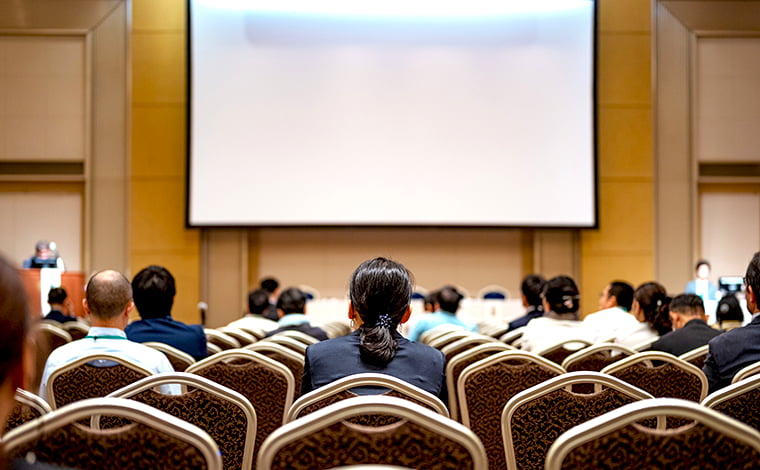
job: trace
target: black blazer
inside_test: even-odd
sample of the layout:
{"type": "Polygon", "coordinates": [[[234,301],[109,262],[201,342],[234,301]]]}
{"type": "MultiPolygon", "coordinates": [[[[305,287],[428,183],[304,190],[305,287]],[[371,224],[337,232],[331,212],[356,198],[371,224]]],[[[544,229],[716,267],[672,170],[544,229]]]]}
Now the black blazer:
{"type": "MultiPolygon", "coordinates": [[[[394,331],[398,346],[395,357],[385,366],[375,366],[364,362],[360,356],[358,331],[351,334],[312,345],[307,348],[304,372],[302,383],[302,395],[337,380],[350,375],[369,372],[387,374],[412,384],[438,397],[446,404],[448,399],[445,377],[445,362],[443,354],[438,350],[426,345],[409,341],[399,333],[394,331]]],[[[361,394],[382,393],[382,390],[360,389],[355,391],[361,394]]]]}
{"type": "Polygon", "coordinates": [[[667,352],[676,356],[680,355],[707,344],[713,338],[722,333],[712,328],[702,320],[696,318],[686,323],[682,328],[668,333],[651,345],[650,350],[667,352]]]}
{"type": "Polygon", "coordinates": [[[747,366],[760,361],[760,315],[757,315],[748,325],[728,331],[713,339],[709,343],[709,352],[704,364],[703,369],[708,379],[709,385],[709,394],[730,384],[736,372],[747,366]]]}

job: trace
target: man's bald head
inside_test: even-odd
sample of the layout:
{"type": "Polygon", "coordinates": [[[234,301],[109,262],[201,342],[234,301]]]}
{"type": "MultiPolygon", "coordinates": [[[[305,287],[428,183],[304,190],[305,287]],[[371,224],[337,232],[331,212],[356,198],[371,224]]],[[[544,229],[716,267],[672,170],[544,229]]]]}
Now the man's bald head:
{"type": "Polygon", "coordinates": [[[95,317],[104,320],[109,320],[118,316],[125,311],[132,301],[132,289],[130,283],[127,278],[117,271],[109,270],[105,270],[94,274],[89,280],[86,287],[86,300],[90,313],[95,317]]]}

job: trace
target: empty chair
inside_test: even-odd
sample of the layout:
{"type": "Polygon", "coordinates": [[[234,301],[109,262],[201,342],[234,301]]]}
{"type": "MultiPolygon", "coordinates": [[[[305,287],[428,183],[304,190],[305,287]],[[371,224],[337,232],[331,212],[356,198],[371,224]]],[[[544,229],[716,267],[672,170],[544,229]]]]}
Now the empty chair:
{"type": "Polygon", "coordinates": [[[543,469],[547,452],[552,443],[563,433],[574,426],[629,403],[640,400],[653,398],[651,395],[616,378],[596,372],[573,372],[553,378],[520,392],[510,399],[504,408],[501,418],[502,435],[508,469],[543,469]],[[598,390],[593,394],[579,394],[571,391],[572,387],[579,384],[592,386],[598,390]]]}
{"type": "Polygon", "coordinates": [[[224,350],[215,344],[208,342],[207,345],[207,349],[209,356],[223,351],[224,350]]]}
{"type": "Polygon", "coordinates": [[[79,320],[77,321],[72,321],[61,324],[63,329],[70,334],[72,340],[76,340],[84,338],[89,333],[90,325],[83,321],[79,320]]]}
{"type": "Polygon", "coordinates": [[[517,340],[521,338],[524,332],[526,327],[522,327],[508,332],[499,337],[499,341],[500,341],[506,344],[513,345],[517,340]]]}
{"type": "Polygon", "coordinates": [[[263,341],[266,341],[274,343],[279,344],[300,354],[304,355],[308,346],[309,345],[305,343],[292,337],[278,334],[265,338],[263,341]]]}
{"type": "MultiPolygon", "coordinates": [[[[268,330],[261,328],[257,328],[250,326],[236,326],[234,327],[252,336],[257,340],[263,339],[265,337],[268,330]]],[[[276,322],[271,322],[275,325],[277,325],[276,322]]],[[[267,319],[266,321],[271,321],[267,319]]]]}
{"type": "Polygon", "coordinates": [[[624,470],[655,469],[669,470],[680,469],[745,469],[756,468],[760,458],[760,433],[746,425],[705,407],[689,401],[665,398],[641,401],[629,404],[572,428],[557,439],[548,452],[546,470],[589,468],[612,468],[624,470]],[[681,428],[665,430],[649,428],[636,424],[645,419],[664,416],[692,423],[681,428]]]}
{"type": "Polygon", "coordinates": [[[150,468],[160,468],[166,470],[191,468],[213,470],[222,468],[218,447],[206,433],[197,427],[147,405],[129,400],[113,398],[95,398],[81,401],[44,415],[36,421],[25,424],[9,432],[3,439],[4,449],[10,458],[25,458],[31,452],[36,461],[85,470],[134,470],[150,468]],[[81,426],[76,422],[94,415],[106,415],[130,420],[132,424],[117,429],[101,430],[81,426]]]}
{"type": "Polygon", "coordinates": [[[478,332],[487,336],[497,339],[506,333],[509,329],[509,325],[500,322],[496,323],[488,322],[489,323],[479,324],[478,327],[478,332]]]}
{"type": "Polygon", "coordinates": [[[689,351],[677,357],[695,366],[700,369],[704,366],[704,362],[707,355],[709,351],[709,345],[705,345],[690,351],[689,351]]]}
{"type": "Polygon", "coordinates": [[[164,343],[156,342],[145,342],[144,345],[160,351],[165,354],[175,371],[180,372],[185,371],[187,367],[196,362],[194,358],[190,355],[171,346],[164,343]]]}
{"type": "Polygon", "coordinates": [[[294,390],[294,398],[297,398],[300,394],[304,368],[305,359],[303,355],[298,353],[293,350],[279,344],[269,341],[261,341],[245,347],[244,349],[259,353],[283,364],[291,370],[295,381],[294,390]]]}
{"type": "Polygon", "coordinates": [[[470,337],[476,334],[468,330],[454,330],[446,333],[430,340],[428,343],[430,346],[440,350],[445,346],[461,339],[470,337]]]}
{"type": "Polygon", "coordinates": [[[463,424],[471,429],[483,441],[488,457],[489,467],[495,469],[505,468],[505,457],[501,433],[501,413],[508,401],[517,393],[551,378],[561,375],[565,372],[560,366],[537,355],[521,351],[508,351],[499,353],[477,362],[464,369],[459,377],[456,389],[463,424]]]}
{"type": "Polygon", "coordinates": [[[497,340],[489,336],[478,334],[472,334],[448,344],[441,349],[441,351],[444,355],[446,362],[456,355],[462,352],[470,349],[480,344],[491,342],[498,342],[497,340]]]}
{"type": "Polygon", "coordinates": [[[661,338],[657,336],[644,341],[635,345],[632,349],[633,349],[638,352],[643,352],[648,350],[651,346],[651,345],[661,338]]]}
{"type": "Polygon", "coordinates": [[[410,468],[480,470],[487,468],[483,446],[473,434],[461,425],[430,410],[403,399],[381,396],[363,396],[344,400],[289,423],[276,431],[264,442],[258,456],[258,469],[314,470],[327,469],[344,465],[376,464],[395,465],[410,468]],[[351,423],[352,418],[368,414],[378,414],[400,418],[395,425],[378,428],[351,423]]]}
{"type": "Polygon", "coordinates": [[[204,331],[208,342],[217,346],[222,350],[226,350],[240,348],[240,344],[238,340],[220,331],[213,329],[206,328],[204,331]]]}
{"type": "Polygon", "coordinates": [[[539,352],[538,355],[541,356],[558,364],[562,364],[565,358],[579,351],[592,345],[592,343],[588,341],[580,339],[574,339],[570,340],[567,340],[549,347],[539,352]]]}
{"type": "Polygon", "coordinates": [[[743,422],[757,430],[760,431],[760,412],[758,412],[758,404],[760,404],[760,375],[755,375],[730,385],[709,395],[702,401],[702,405],[722,413],[743,422]]]}
{"type": "Polygon", "coordinates": [[[341,321],[333,321],[329,322],[317,324],[314,325],[323,329],[329,338],[333,338],[347,335],[351,333],[351,329],[349,325],[345,322],[341,321]]]}
{"type": "MultiPolygon", "coordinates": [[[[285,421],[289,422],[342,400],[359,396],[360,395],[351,390],[360,387],[371,387],[374,392],[379,392],[376,396],[383,395],[406,399],[448,418],[449,414],[444,404],[435,396],[417,387],[390,375],[371,373],[363,373],[347,376],[304,395],[294,402],[289,411],[285,421]]],[[[362,421],[362,424],[369,425],[372,418],[362,421]]]]}
{"type": "Polygon", "coordinates": [[[747,378],[755,375],[760,374],[760,362],[752,364],[741,369],[735,374],[732,380],[732,384],[738,382],[747,378]]]}
{"type": "Polygon", "coordinates": [[[47,402],[40,397],[27,391],[17,388],[14,399],[14,406],[9,415],[6,424],[5,430],[6,432],[34,419],[38,418],[52,410],[47,402]]]}
{"type": "Polygon", "coordinates": [[[504,301],[510,298],[510,294],[509,290],[502,286],[497,285],[493,284],[494,285],[488,285],[479,290],[477,297],[481,299],[488,300],[500,300],[504,301]]]}
{"type": "Polygon", "coordinates": [[[465,329],[462,326],[450,324],[443,324],[435,327],[421,334],[418,342],[424,343],[429,345],[432,340],[436,338],[444,335],[449,333],[453,331],[460,331],[465,329]]]}
{"type": "MultiPolygon", "coordinates": [[[[128,398],[151,406],[194,425],[205,431],[215,441],[221,452],[224,469],[250,469],[253,462],[256,427],[256,414],[249,400],[239,393],[195,374],[181,373],[165,373],[151,376],[129,385],[107,396],[117,398],[128,398]],[[179,395],[166,395],[155,391],[155,387],[166,384],[177,384],[185,386],[189,391],[179,395]]],[[[95,419],[92,427],[99,427],[100,421],[95,419]]]]}
{"type": "Polygon", "coordinates": [[[57,348],[72,341],[71,335],[60,327],[60,323],[48,321],[41,321],[38,325],[34,333],[35,337],[36,355],[36,373],[33,383],[29,386],[34,390],[38,390],[45,367],[46,361],[52,351],[57,348]]]}
{"type": "Polygon", "coordinates": [[[259,339],[251,334],[239,328],[235,328],[226,326],[225,327],[221,327],[216,330],[225,334],[237,340],[241,347],[251,344],[255,343],[259,339]]]}
{"type": "Polygon", "coordinates": [[[310,335],[300,331],[294,330],[284,330],[279,332],[274,336],[283,336],[288,337],[309,345],[314,344],[319,342],[320,340],[310,335]]]}
{"type": "Polygon", "coordinates": [[[580,350],[572,354],[564,359],[561,365],[567,372],[580,371],[594,371],[599,372],[605,367],[624,358],[636,354],[635,351],[624,346],[612,343],[600,343],[580,350]]]}

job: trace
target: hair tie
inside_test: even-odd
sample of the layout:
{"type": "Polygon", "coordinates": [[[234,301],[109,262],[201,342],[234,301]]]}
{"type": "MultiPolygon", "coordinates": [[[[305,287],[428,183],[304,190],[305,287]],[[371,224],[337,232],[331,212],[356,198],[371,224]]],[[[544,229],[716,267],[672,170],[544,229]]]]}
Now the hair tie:
{"type": "Polygon", "coordinates": [[[656,305],[658,307],[662,306],[662,300],[658,299],[656,305]]]}
{"type": "Polygon", "coordinates": [[[389,314],[385,313],[384,313],[380,315],[379,315],[378,319],[375,325],[375,326],[383,328],[391,328],[392,324],[391,319],[389,314]]]}
{"type": "Polygon", "coordinates": [[[573,301],[578,297],[574,296],[563,296],[562,298],[564,306],[570,309],[574,309],[574,303],[573,301]]]}

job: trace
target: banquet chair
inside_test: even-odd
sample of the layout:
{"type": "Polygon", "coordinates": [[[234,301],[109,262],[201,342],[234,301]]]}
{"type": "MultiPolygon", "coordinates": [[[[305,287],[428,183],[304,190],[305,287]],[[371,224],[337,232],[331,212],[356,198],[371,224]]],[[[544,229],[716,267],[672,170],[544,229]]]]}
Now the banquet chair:
{"type": "Polygon", "coordinates": [[[274,336],[283,336],[288,337],[309,345],[318,343],[320,340],[310,335],[300,331],[294,330],[284,330],[279,332],[274,336]]]}
{"type": "Polygon", "coordinates": [[[113,398],[95,398],[76,402],[45,415],[37,420],[25,424],[9,432],[2,440],[7,456],[84,470],[139,470],[148,468],[217,470],[222,468],[218,447],[206,433],[197,427],[147,405],[129,400],[113,398]],[[108,415],[128,420],[133,424],[115,429],[103,430],[85,427],[77,423],[94,415],[108,415]]]}
{"type": "Polygon", "coordinates": [[[167,344],[158,342],[145,342],[144,345],[162,352],[168,359],[175,371],[182,372],[186,370],[186,368],[196,362],[192,356],[182,351],[167,344]]]}
{"type": "Polygon", "coordinates": [[[501,322],[484,322],[478,325],[478,333],[497,339],[506,333],[509,329],[509,325],[501,322]]]}
{"type": "Polygon", "coordinates": [[[208,356],[211,356],[215,354],[219,353],[223,351],[224,350],[215,344],[210,342],[207,342],[207,346],[208,356]]]}
{"type": "Polygon", "coordinates": [[[732,384],[736,383],[754,375],[760,374],[760,361],[749,365],[741,369],[736,373],[732,379],[732,384]]]}
{"type": "Polygon", "coordinates": [[[464,338],[468,338],[473,336],[477,334],[467,330],[455,330],[431,339],[428,345],[432,347],[440,350],[447,345],[464,338]]]}
{"type": "Polygon", "coordinates": [[[610,343],[599,343],[580,350],[564,359],[562,363],[562,367],[569,372],[580,371],[592,371],[599,372],[605,367],[624,358],[634,355],[636,352],[631,349],[621,345],[610,343]]]}
{"type": "Polygon", "coordinates": [[[637,344],[631,348],[635,351],[640,352],[648,351],[652,344],[653,344],[658,340],[661,338],[658,335],[657,337],[651,338],[637,344]]]}
{"type": "Polygon", "coordinates": [[[570,340],[566,340],[548,347],[536,354],[558,364],[562,364],[565,358],[586,348],[592,346],[592,343],[588,341],[580,339],[574,339],[570,340]]]}
{"type": "Polygon", "coordinates": [[[704,406],[713,409],[737,420],[741,421],[759,431],[760,431],[760,375],[756,375],[742,380],[710,394],[700,403],[704,406]]]}
{"type": "Polygon", "coordinates": [[[321,296],[319,291],[315,288],[311,286],[305,285],[298,285],[298,289],[302,291],[305,296],[307,301],[311,301],[319,299],[321,296]]]}
{"type": "Polygon", "coordinates": [[[695,366],[701,370],[704,365],[705,360],[709,351],[709,345],[705,345],[700,347],[693,350],[687,352],[677,357],[695,366]]]}
{"type": "Polygon", "coordinates": [[[216,329],[216,330],[229,336],[235,339],[240,345],[242,347],[252,344],[258,341],[258,338],[255,336],[242,329],[227,326],[223,326],[216,329]]]}
{"type": "Polygon", "coordinates": [[[300,340],[284,335],[276,334],[266,338],[262,342],[270,342],[281,345],[303,356],[308,346],[308,344],[300,340]]]}
{"type": "Polygon", "coordinates": [[[526,327],[522,327],[514,330],[509,331],[498,338],[502,342],[506,344],[513,345],[517,340],[521,338],[524,332],[526,327]]]}
{"type": "Polygon", "coordinates": [[[436,338],[447,334],[453,331],[460,331],[464,330],[464,327],[458,325],[446,324],[441,324],[431,329],[426,331],[421,334],[418,342],[424,343],[429,345],[432,340],[436,338]]]}
{"type": "MultiPolygon", "coordinates": [[[[237,392],[198,375],[180,372],[158,374],[148,377],[109,394],[106,398],[124,398],[144,403],[194,425],[206,432],[215,441],[221,452],[223,466],[226,470],[239,469],[249,470],[253,462],[256,427],[256,413],[249,400],[237,392]],[[180,384],[187,391],[181,395],[167,395],[156,391],[156,387],[169,384],[180,384]]],[[[93,419],[93,428],[102,428],[101,420],[97,417],[93,419]]]]}
{"type": "Polygon", "coordinates": [[[479,290],[476,298],[487,300],[498,300],[505,301],[510,298],[510,293],[508,289],[502,286],[491,284],[493,285],[488,285],[479,290]]]}
{"type": "Polygon", "coordinates": [[[744,424],[708,408],[686,400],[663,398],[632,403],[581,424],[562,434],[548,450],[545,470],[576,469],[615,469],[626,470],[655,469],[666,470],[689,469],[745,469],[756,468],[760,459],[760,433],[744,424]],[[691,424],[675,429],[654,429],[642,426],[638,422],[653,417],[673,417],[691,424]]]}
{"type": "Polygon", "coordinates": [[[505,457],[503,443],[501,437],[501,414],[505,405],[517,393],[551,378],[561,375],[566,372],[560,366],[546,359],[531,353],[515,350],[498,353],[475,363],[464,369],[458,379],[456,390],[462,423],[473,431],[482,441],[488,456],[489,468],[500,469],[505,467],[505,457]]]}
{"type": "MultiPolygon", "coordinates": [[[[405,399],[431,410],[446,417],[450,417],[448,411],[439,398],[403,380],[385,374],[371,373],[362,373],[348,376],[337,380],[304,395],[294,402],[287,413],[286,422],[290,422],[345,399],[361,396],[352,390],[359,387],[372,387],[373,391],[377,392],[376,396],[387,396],[405,399]]],[[[382,418],[376,419],[371,415],[361,422],[365,425],[371,425],[380,421],[387,421],[382,418]]]]}
{"type": "Polygon", "coordinates": [[[36,363],[35,376],[29,388],[33,390],[38,390],[47,359],[53,350],[72,341],[71,335],[63,329],[60,323],[49,321],[40,321],[36,328],[34,328],[33,333],[35,339],[34,343],[36,348],[36,363]]]}
{"type": "Polygon", "coordinates": [[[17,389],[14,398],[14,406],[8,417],[5,428],[5,433],[27,422],[40,417],[52,411],[47,402],[40,397],[23,389],[17,389]]]}
{"type": "Polygon", "coordinates": [[[463,426],[432,411],[407,400],[384,396],[362,396],[344,400],[286,424],[272,434],[263,444],[258,456],[258,469],[319,470],[344,465],[377,464],[392,465],[420,469],[437,469],[486,470],[486,458],[482,445],[475,435],[463,426]],[[400,418],[394,425],[380,427],[364,426],[351,422],[353,418],[368,414],[378,414],[400,418]]]}
{"type": "Polygon", "coordinates": [[[499,341],[487,335],[477,334],[472,334],[448,344],[441,349],[447,363],[455,356],[458,354],[468,350],[478,345],[491,342],[497,342],[499,341]]]}
{"type": "Polygon", "coordinates": [[[501,416],[501,427],[508,470],[540,470],[544,468],[547,452],[552,443],[563,433],[574,426],[626,404],[640,400],[653,398],[651,395],[616,378],[597,372],[572,372],[548,380],[516,394],[505,406],[501,416]],[[579,394],[572,391],[572,387],[579,384],[590,385],[597,391],[590,394],[579,394]]]}
{"type": "Polygon", "coordinates": [[[302,381],[304,369],[305,359],[303,355],[298,353],[293,350],[279,344],[269,341],[260,341],[243,348],[263,355],[281,363],[288,367],[293,375],[295,381],[294,388],[294,399],[300,395],[302,381]]]}
{"type": "Polygon", "coordinates": [[[84,338],[89,333],[90,326],[87,322],[80,320],[75,321],[71,321],[63,323],[62,326],[63,329],[71,335],[72,341],[78,340],[84,338]]]}
{"type": "Polygon", "coordinates": [[[214,329],[206,328],[204,331],[208,342],[217,346],[222,350],[236,349],[241,347],[240,342],[236,339],[218,330],[214,329]]]}

